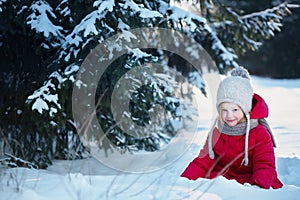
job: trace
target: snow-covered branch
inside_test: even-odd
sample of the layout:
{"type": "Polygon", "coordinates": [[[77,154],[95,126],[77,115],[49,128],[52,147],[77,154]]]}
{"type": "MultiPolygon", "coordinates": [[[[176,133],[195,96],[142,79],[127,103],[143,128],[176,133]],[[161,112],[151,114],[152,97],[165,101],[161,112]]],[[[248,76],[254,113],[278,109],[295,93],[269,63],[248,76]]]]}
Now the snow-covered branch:
{"type": "Polygon", "coordinates": [[[43,33],[43,34],[45,38],[52,37],[56,37],[56,39],[60,39],[63,38],[63,33],[62,35],[63,28],[60,26],[53,24],[48,15],[49,15],[53,18],[56,18],[52,8],[47,2],[43,0],[41,0],[34,2],[30,7],[31,13],[27,18],[27,22],[31,27],[33,29],[38,33],[43,33]]]}
{"type": "Polygon", "coordinates": [[[219,37],[223,38],[227,41],[226,45],[233,47],[237,50],[243,53],[249,49],[252,50],[256,50],[263,44],[262,41],[271,37],[274,37],[276,32],[280,32],[282,25],[282,21],[285,16],[291,14],[290,8],[291,9],[300,7],[298,5],[285,2],[271,8],[260,11],[244,15],[241,15],[236,11],[230,7],[223,6],[227,13],[228,14],[224,21],[217,21],[211,24],[213,29],[217,31],[219,37]]]}
{"type": "Polygon", "coordinates": [[[262,37],[267,38],[275,35],[275,31],[276,31],[280,32],[281,30],[283,17],[291,13],[290,9],[293,8],[298,8],[299,6],[300,5],[293,4],[289,4],[286,2],[284,2],[272,8],[268,9],[258,12],[256,12],[242,16],[241,16],[239,20],[244,24],[242,28],[246,31],[253,31],[259,33],[262,37]]]}

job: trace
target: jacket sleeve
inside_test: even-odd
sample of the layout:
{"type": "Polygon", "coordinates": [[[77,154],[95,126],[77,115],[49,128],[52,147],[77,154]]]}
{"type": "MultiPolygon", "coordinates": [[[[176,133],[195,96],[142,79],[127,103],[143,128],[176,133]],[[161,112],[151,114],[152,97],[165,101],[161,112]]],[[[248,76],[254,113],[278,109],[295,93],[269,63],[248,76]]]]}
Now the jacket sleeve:
{"type": "Polygon", "coordinates": [[[190,163],[181,175],[181,177],[185,177],[191,180],[195,180],[198,178],[209,178],[209,173],[212,169],[214,166],[215,161],[210,158],[208,154],[208,147],[207,140],[203,148],[200,152],[198,156],[191,162],[190,163]]]}
{"type": "Polygon", "coordinates": [[[257,185],[263,188],[268,189],[270,188],[276,176],[275,158],[273,144],[271,137],[267,130],[263,127],[261,126],[255,136],[256,138],[256,143],[254,147],[253,154],[253,173],[250,182],[252,184],[257,185]]]}

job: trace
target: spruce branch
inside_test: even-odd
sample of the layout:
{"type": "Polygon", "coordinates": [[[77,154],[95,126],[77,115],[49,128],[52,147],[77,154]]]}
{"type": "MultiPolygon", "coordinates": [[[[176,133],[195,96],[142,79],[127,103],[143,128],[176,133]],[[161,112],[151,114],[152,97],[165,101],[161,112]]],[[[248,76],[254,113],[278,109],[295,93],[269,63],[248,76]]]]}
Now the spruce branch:
{"type": "Polygon", "coordinates": [[[300,7],[296,4],[291,4],[284,2],[276,6],[264,10],[243,15],[240,14],[230,7],[227,7],[223,5],[221,7],[224,12],[224,20],[213,23],[212,26],[217,32],[220,38],[224,39],[221,41],[226,41],[226,46],[232,47],[236,52],[238,54],[242,54],[249,50],[255,51],[259,49],[263,43],[263,40],[265,40],[275,36],[276,32],[280,32],[282,26],[282,21],[285,16],[292,14],[291,9],[300,7]]]}

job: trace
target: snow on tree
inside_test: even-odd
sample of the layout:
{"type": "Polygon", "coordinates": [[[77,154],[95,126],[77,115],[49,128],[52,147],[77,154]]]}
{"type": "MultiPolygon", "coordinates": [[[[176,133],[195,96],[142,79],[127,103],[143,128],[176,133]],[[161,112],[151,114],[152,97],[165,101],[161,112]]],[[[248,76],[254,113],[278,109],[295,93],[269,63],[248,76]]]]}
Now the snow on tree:
{"type": "MultiPolygon", "coordinates": [[[[7,140],[5,150],[17,157],[22,157],[41,166],[47,166],[53,158],[70,159],[76,157],[82,157],[85,150],[80,141],[77,134],[84,130],[84,126],[78,132],[77,125],[72,116],[72,92],[74,88],[96,88],[98,105],[96,116],[105,132],[100,138],[99,146],[106,150],[112,147],[112,143],[117,148],[124,150],[143,150],[154,151],[160,148],[162,141],[168,142],[180,128],[180,120],[183,116],[182,109],[188,109],[184,103],[180,104],[175,95],[175,90],[184,80],[176,81],[169,69],[174,68],[184,76],[189,82],[197,87],[205,94],[205,85],[201,77],[201,72],[197,71],[179,56],[161,49],[138,49],[128,47],[127,53],[114,60],[103,75],[99,83],[95,85],[89,85],[75,78],[85,68],[81,65],[92,49],[116,35],[120,37],[112,44],[107,44],[104,53],[109,56],[102,58],[109,61],[118,53],[122,42],[134,42],[137,36],[133,29],[144,27],[165,28],[179,32],[200,43],[213,59],[220,73],[225,73],[228,69],[238,66],[237,59],[239,55],[250,49],[257,49],[262,43],[261,39],[273,36],[280,29],[282,17],[290,13],[289,9],[297,6],[287,3],[283,3],[267,10],[244,14],[233,8],[214,1],[195,1],[195,5],[200,7],[200,15],[193,14],[175,6],[171,6],[168,1],[101,0],[73,1],[26,0],[22,1],[14,0],[9,1],[1,0],[0,5],[0,18],[2,26],[0,28],[0,47],[8,51],[1,53],[1,75],[0,80],[3,90],[8,92],[0,99],[1,109],[1,133],[7,140]],[[141,138],[126,134],[116,123],[110,107],[110,97],[120,78],[129,71],[146,63],[159,64],[163,73],[145,74],[144,79],[148,81],[142,87],[134,88],[134,84],[127,87],[135,90],[130,97],[130,113],[123,112],[139,125],[144,126],[151,123],[151,110],[158,104],[164,109],[169,123],[158,128],[145,137],[141,138]],[[21,94],[18,98],[14,97],[14,93],[21,94]],[[18,140],[20,144],[12,144],[18,140]]],[[[187,43],[178,43],[178,47],[184,48],[196,60],[200,59],[196,47],[187,43]]],[[[158,38],[157,43],[164,43],[169,41],[158,38]]],[[[135,82],[134,76],[128,78],[135,82]]],[[[89,123],[89,116],[84,119],[89,123]]],[[[167,37],[176,37],[174,34],[167,37]]]]}

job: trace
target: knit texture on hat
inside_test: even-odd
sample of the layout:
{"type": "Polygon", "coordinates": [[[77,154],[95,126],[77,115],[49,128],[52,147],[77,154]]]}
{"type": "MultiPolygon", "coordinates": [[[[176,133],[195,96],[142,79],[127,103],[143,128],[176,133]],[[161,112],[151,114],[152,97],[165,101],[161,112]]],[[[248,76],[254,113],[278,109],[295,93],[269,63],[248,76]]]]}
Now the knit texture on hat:
{"type": "Polygon", "coordinates": [[[231,75],[223,80],[220,84],[217,93],[217,101],[216,106],[219,112],[219,107],[221,103],[226,102],[234,103],[240,106],[244,113],[246,114],[250,112],[251,111],[252,103],[253,90],[252,86],[250,82],[250,76],[248,72],[245,68],[241,67],[232,70],[231,75]]]}

